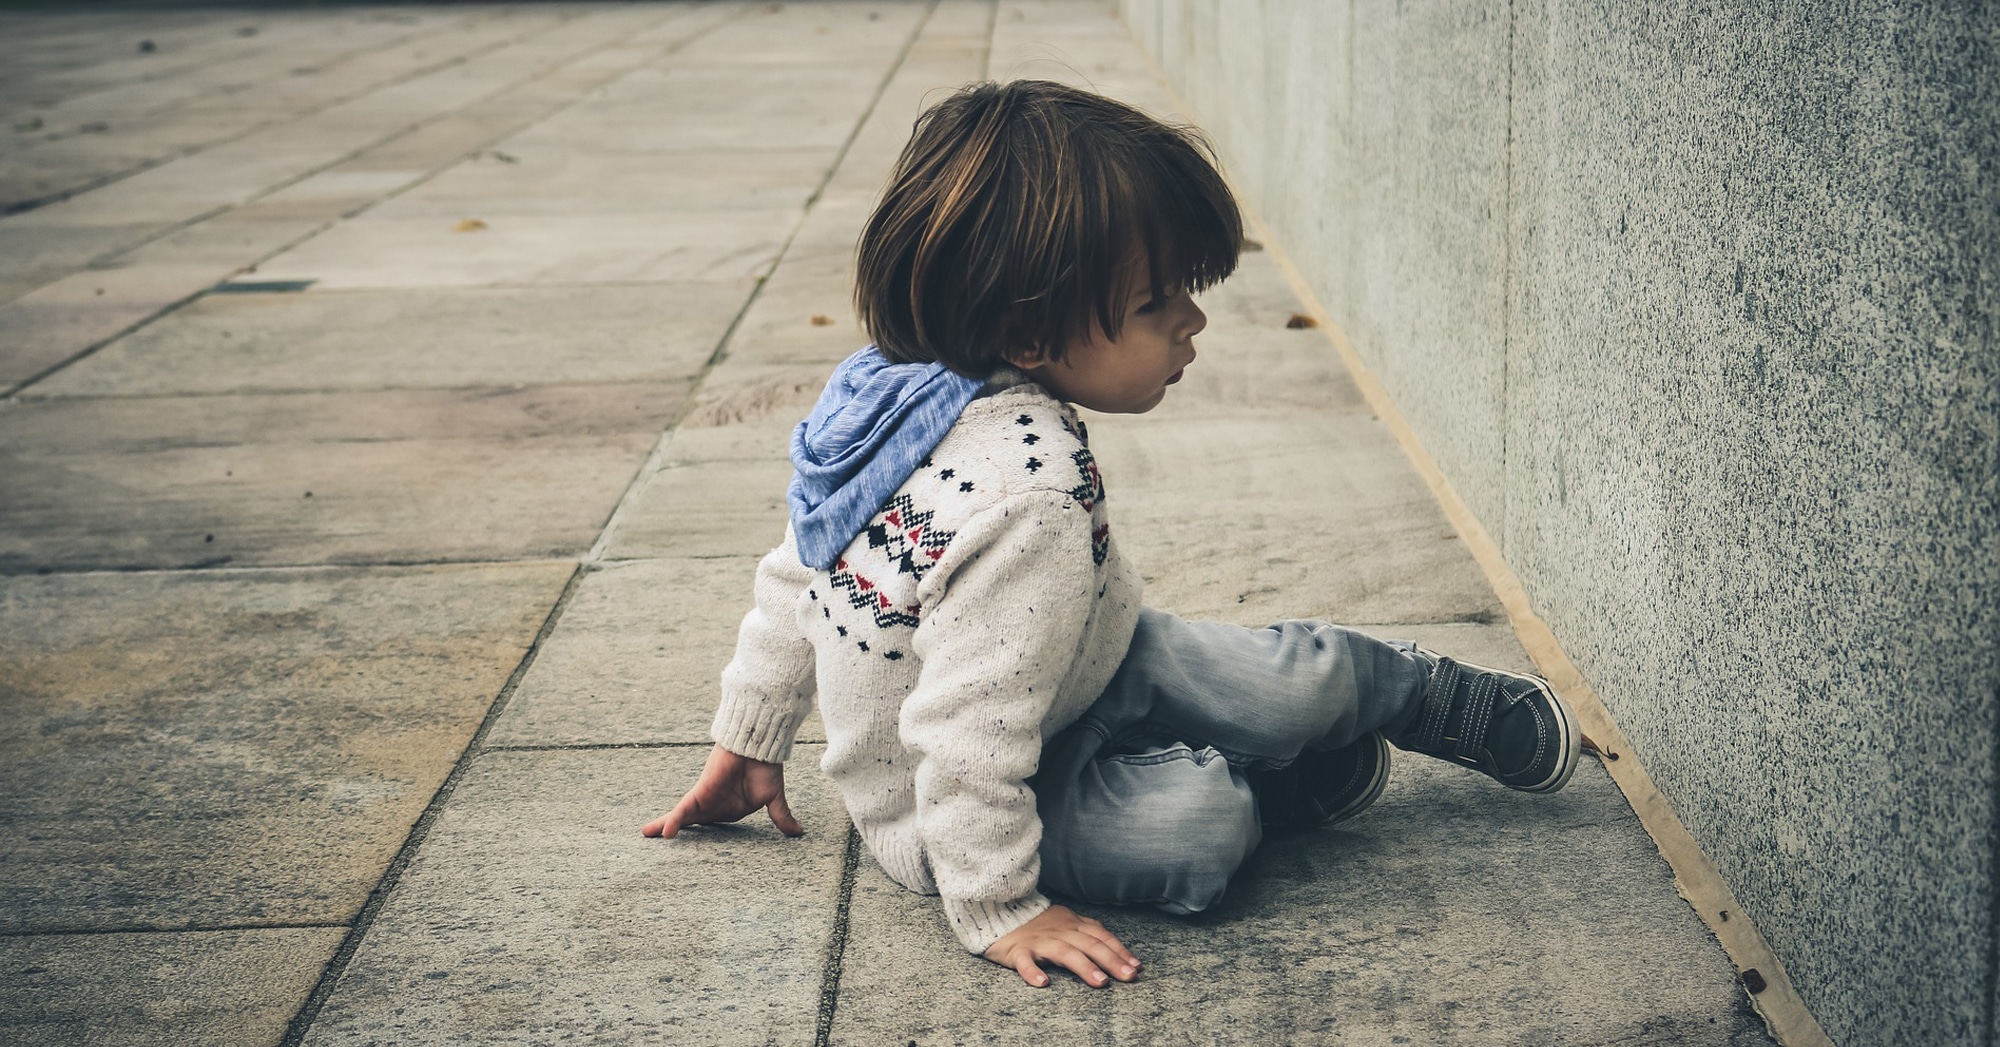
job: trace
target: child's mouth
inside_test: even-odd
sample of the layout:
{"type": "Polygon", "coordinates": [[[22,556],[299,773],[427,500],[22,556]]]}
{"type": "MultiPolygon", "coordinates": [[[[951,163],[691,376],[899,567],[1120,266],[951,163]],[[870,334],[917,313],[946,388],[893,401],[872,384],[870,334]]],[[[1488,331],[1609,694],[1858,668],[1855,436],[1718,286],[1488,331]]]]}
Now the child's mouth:
{"type": "Polygon", "coordinates": [[[1185,372],[1184,368],[1175,372],[1163,384],[1170,385],[1178,383],[1182,378],[1185,372]]]}

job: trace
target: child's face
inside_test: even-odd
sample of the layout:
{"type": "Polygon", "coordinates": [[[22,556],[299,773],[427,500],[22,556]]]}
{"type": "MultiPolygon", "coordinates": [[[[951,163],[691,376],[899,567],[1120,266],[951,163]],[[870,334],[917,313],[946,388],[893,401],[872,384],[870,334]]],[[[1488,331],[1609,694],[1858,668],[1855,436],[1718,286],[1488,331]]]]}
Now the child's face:
{"type": "Polygon", "coordinates": [[[1070,343],[1060,361],[1051,362],[1039,354],[1009,360],[1057,398],[1096,411],[1107,413],[1144,413],[1156,406],[1197,355],[1191,339],[1205,327],[1206,317],[1185,290],[1171,290],[1157,299],[1143,280],[1127,297],[1122,328],[1116,341],[1106,337],[1101,326],[1093,320],[1089,336],[1070,343]]]}

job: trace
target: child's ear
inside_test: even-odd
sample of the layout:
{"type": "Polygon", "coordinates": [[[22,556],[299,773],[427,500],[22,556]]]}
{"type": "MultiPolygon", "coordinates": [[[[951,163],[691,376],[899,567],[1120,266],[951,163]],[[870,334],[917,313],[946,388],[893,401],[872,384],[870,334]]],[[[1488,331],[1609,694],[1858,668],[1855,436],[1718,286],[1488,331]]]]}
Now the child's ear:
{"type": "Polygon", "coordinates": [[[1030,370],[1050,362],[1045,348],[1038,346],[1022,348],[1015,348],[1004,351],[1002,356],[1006,363],[1019,370],[1030,370]]]}

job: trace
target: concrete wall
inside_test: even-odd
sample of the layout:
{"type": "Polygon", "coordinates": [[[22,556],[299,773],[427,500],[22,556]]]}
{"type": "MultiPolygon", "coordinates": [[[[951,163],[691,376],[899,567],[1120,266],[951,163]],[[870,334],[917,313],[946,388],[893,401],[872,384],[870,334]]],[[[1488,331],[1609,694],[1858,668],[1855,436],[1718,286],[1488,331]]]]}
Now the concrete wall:
{"type": "Polygon", "coordinates": [[[1849,1046],[1995,1043],[1996,706],[2000,706],[2000,346],[1994,330],[2000,257],[2000,11],[1986,3],[1636,4],[1555,0],[1122,0],[1126,21],[1207,125],[1237,179],[1525,581],[1537,606],[1611,708],[1668,798],[1767,936],[1828,1033],[1849,1046]]]}

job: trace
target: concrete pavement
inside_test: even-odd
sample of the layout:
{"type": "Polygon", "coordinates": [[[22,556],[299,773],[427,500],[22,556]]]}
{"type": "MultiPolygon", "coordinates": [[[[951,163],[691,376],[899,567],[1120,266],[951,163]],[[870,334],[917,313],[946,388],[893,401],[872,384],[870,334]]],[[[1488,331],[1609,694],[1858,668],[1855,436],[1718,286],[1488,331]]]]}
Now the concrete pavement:
{"type": "MultiPolygon", "coordinates": [[[[1169,114],[1176,105],[1108,9],[1096,3],[882,2],[33,9],[0,13],[0,190],[13,211],[0,222],[0,1040],[30,1044],[908,1043],[1766,1044],[1727,958],[1687,906],[1625,799],[1594,762],[1557,798],[1526,798],[1432,761],[1406,757],[1377,809],[1337,829],[1272,843],[1221,910],[1194,920],[1098,911],[1149,964],[1141,983],[1098,992],[1066,980],[1040,992],[957,948],[934,904],[893,887],[859,848],[814,763],[820,727],[809,721],[790,785],[808,836],[788,841],[757,821],[661,843],[636,832],[691,781],[756,558],[782,534],[786,435],[834,363],[863,342],[849,311],[848,253],[873,196],[927,96],[981,76],[1067,78],[1169,114]]],[[[1092,421],[1126,552],[1145,569],[1152,604],[1255,625],[1279,616],[1321,616],[1483,660],[1526,667],[1497,598],[1319,332],[1286,327],[1298,305],[1267,251],[1210,296],[1201,361],[1155,414],[1092,421]]]]}

